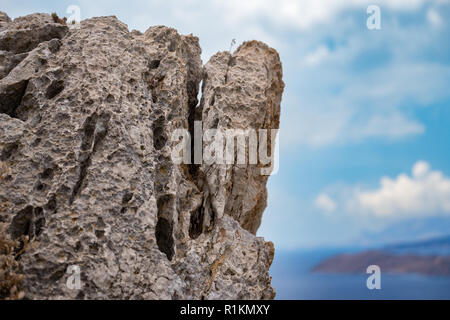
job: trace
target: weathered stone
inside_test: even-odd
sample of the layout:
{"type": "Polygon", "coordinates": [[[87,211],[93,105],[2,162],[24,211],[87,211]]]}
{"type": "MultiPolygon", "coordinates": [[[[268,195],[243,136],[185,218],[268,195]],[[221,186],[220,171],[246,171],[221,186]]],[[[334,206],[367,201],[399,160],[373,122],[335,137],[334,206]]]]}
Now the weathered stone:
{"type": "Polygon", "coordinates": [[[12,53],[7,51],[0,51],[0,79],[5,77],[14,68],[27,56],[27,53],[17,54],[12,53]]]}
{"type": "MultiPolygon", "coordinates": [[[[203,126],[203,131],[214,128],[225,131],[227,129],[275,129],[279,128],[281,94],[283,90],[282,72],[280,60],[277,52],[263,43],[256,41],[250,41],[242,44],[233,55],[227,52],[221,52],[213,56],[205,67],[205,76],[201,106],[203,126]]],[[[266,206],[267,197],[266,184],[268,176],[261,174],[260,166],[248,164],[236,165],[237,160],[234,164],[225,165],[221,164],[203,165],[201,169],[205,174],[212,207],[220,219],[225,212],[237,220],[243,228],[255,234],[261,222],[262,213],[266,206]]]]}
{"type": "Polygon", "coordinates": [[[198,37],[179,35],[176,30],[161,26],[151,27],[144,33],[131,31],[115,17],[102,17],[83,20],[79,28],[68,29],[45,14],[35,14],[10,21],[6,14],[0,13],[0,69],[3,73],[0,83],[0,159],[4,173],[0,187],[0,222],[8,223],[12,238],[27,236],[31,239],[19,259],[25,277],[23,289],[29,299],[271,299],[274,295],[268,272],[274,253],[273,244],[255,236],[266,202],[266,176],[260,174],[258,165],[210,165],[178,164],[170,157],[176,142],[170,139],[176,128],[192,132],[195,119],[203,121],[204,130],[215,125],[221,128],[278,128],[280,103],[283,86],[280,61],[276,51],[257,41],[246,42],[232,55],[218,52],[203,69],[198,37]],[[69,276],[66,272],[74,265],[80,267],[82,287],[76,290],[66,285],[69,276]],[[197,96],[201,79],[203,83],[203,101],[198,105],[197,96]]]}
{"type": "Polygon", "coordinates": [[[10,17],[4,12],[2,11],[0,11],[0,31],[8,25],[11,21],[10,17]]]}
{"type": "Polygon", "coordinates": [[[17,18],[10,22],[5,18],[6,25],[3,21],[0,31],[0,50],[9,51],[16,53],[22,53],[30,51],[36,47],[39,43],[56,38],[60,39],[67,33],[68,27],[59,23],[55,23],[50,15],[41,13],[42,14],[34,14],[17,18]]]}

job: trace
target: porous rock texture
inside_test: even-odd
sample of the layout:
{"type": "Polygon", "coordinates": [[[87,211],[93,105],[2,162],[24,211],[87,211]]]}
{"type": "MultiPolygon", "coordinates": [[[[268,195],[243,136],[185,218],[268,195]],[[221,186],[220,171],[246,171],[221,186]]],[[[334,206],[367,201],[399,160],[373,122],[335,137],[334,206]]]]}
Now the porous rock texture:
{"type": "Polygon", "coordinates": [[[177,164],[172,160],[171,152],[175,142],[170,138],[175,129],[183,128],[193,132],[193,120],[202,120],[204,128],[278,128],[281,98],[283,87],[281,65],[277,52],[261,42],[245,42],[232,54],[225,52],[216,53],[203,68],[198,37],[179,35],[175,29],[162,26],[151,27],[144,33],[131,31],[115,17],[101,17],[84,20],[80,25],[70,26],[55,22],[49,14],[34,14],[12,20],[0,11],[0,222],[7,224],[11,237],[17,239],[27,236],[30,240],[17,258],[24,276],[23,289],[28,299],[272,299],[275,294],[268,271],[274,255],[273,244],[256,235],[266,203],[266,175],[259,174],[259,165],[177,164]],[[67,286],[68,267],[78,265],[81,272],[81,289],[67,286]],[[202,99],[198,102],[199,83],[203,80],[202,99]]]}

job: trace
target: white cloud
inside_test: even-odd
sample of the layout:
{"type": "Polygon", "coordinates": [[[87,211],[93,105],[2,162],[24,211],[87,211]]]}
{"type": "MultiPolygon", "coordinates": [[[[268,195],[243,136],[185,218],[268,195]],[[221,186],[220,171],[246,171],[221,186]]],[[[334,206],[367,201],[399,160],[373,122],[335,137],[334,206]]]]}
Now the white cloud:
{"type": "Polygon", "coordinates": [[[336,202],[332,199],[325,193],[321,193],[323,194],[318,195],[316,199],[315,198],[315,203],[316,207],[329,213],[333,212],[336,208],[337,206],[336,202]]]}
{"type": "MultiPolygon", "coordinates": [[[[373,4],[373,0],[347,0],[343,1],[329,0],[284,0],[272,1],[250,0],[229,0],[227,1],[215,0],[214,5],[221,8],[224,13],[229,17],[230,21],[239,21],[245,19],[249,19],[264,18],[279,26],[290,27],[301,30],[310,28],[317,24],[330,22],[333,18],[346,9],[357,8],[365,9],[368,5],[373,4]]],[[[419,8],[425,1],[423,0],[378,0],[377,5],[390,9],[400,11],[407,11],[419,8]]]]}
{"type": "Polygon", "coordinates": [[[428,163],[423,161],[418,161],[414,166],[412,170],[412,177],[405,174],[400,174],[397,178],[393,179],[387,177],[383,177],[380,182],[380,188],[375,190],[356,192],[355,197],[358,204],[363,211],[367,211],[380,217],[389,216],[399,217],[434,214],[439,213],[450,213],[450,179],[444,176],[442,172],[438,171],[432,171],[428,163]]]}
{"type": "Polygon", "coordinates": [[[443,23],[442,19],[438,12],[434,9],[429,9],[426,15],[427,19],[432,26],[435,27],[440,27],[443,23]]]}
{"type": "Polygon", "coordinates": [[[415,217],[425,217],[446,214],[450,214],[450,177],[445,176],[441,171],[433,170],[427,162],[423,161],[417,161],[413,166],[411,174],[403,173],[394,178],[382,177],[378,188],[373,189],[344,185],[331,186],[327,188],[326,192],[322,192],[315,200],[315,206],[319,208],[326,213],[338,210],[343,213],[361,219],[367,218],[373,221],[373,218],[387,221],[415,217]]]}
{"type": "Polygon", "coordinates": [[[335,246],[343,245],[360,235],[360,230],[352,227],[352,223],[341,219],[338,215],[329,214],[325,215],[317,214],[319,209],[312,207],[308,198],[300,194],[295,190],[287,188],[282,179],[279,179],[280,175],[269,178],[268,191],[268,206],[263,214],[261,226],[257,233],[258,236],[262,236],[267,240],[273,241],[277,248],[292,249],[330,245],[335,246]]]}
{"type": "Polygon", "coordinates": [[[370,137],[400,138],[405,136],[424,133],[425,129],[424,125],[413,119],[407,119],[401,112],[388,115],[381,115],[377,114],[373,116],[364,123],[362,123],[353,127],[354,132],[352,139],[355,141],[361,140],[370,137]]]}
{"type": "Polygon", "coordinates": [[[321,63],[330,53],[329,49],[325,46],[321,45],[323,46],[320,46],[314,51],[307,55],[304,59],[304,65],[309,66],[315,66],[321,63]]]}
{"type": "Polygon", "coordinates": [[[419,161],[413,166],[412,175],[417,178],[422,178],[426,176],[430,171],[430,166],[427,162],[423,161],[419,161]]]}
{"type": "MultiPolygon", "coordinates": [[[[450,97],[447,84],[450,77],[450,67],[443,64],[415,60],[404,55],[400,48],[405,44],[402,34],[409,34],[407,29],[385,39],[387,41],[376,46],[388,46],[393,50],[399,50],[398,56],[392,56],[392,62],[356,73],[351,73],[352,63],[341,63],[351,55],[363,51],[359,46],[364,44],[364,39],[358,40],[342,53],[336,51],[328,52],[321,64],[300,69],[296,92],[296,96],[283,100],[283,107],[290,116],[282,119],[283,126],[280,138],[284,148],[295,150],[295,145],[307,145],[317,147],[357,143],[369,138],[397,140],[421,134],[426,131],[425,125],[410,111],[419,106],[427,106],[450,97]],[[393,43],[395,39],[399,40],[397,44],[393,43]]],[[[420,40],[416,45],[424,47],[427,40],[420,40]]],[[[320,59],[309,59],[315,63],[320,59]]]]}

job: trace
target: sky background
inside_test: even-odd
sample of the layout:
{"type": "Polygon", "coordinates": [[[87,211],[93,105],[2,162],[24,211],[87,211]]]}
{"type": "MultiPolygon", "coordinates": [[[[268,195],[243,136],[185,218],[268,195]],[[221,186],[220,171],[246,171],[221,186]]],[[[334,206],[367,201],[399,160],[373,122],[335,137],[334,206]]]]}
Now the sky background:
{"type": "Polygon", "coordinates": [[[280,150],[280,165],[278,173],[269,178],[269,202],[258,234],[275,243],[276,248],[285,250],[307,248],[367,245],[432,237],[450,233],[450,0],[370,0],[321,1],[279,0],[275,1],[247,0],[206,1],[182,0],[178,1],[162,0],[31,1],[0,0],[0,9],[13,18],[36,12],[57,12],[59,16],[71,16],[66,11],[70,4],[79,6],[82,19],[96,16],[115,15],[132,29],[144,31],[151,25],[165,25],[173,27],[183,34],[192,33],[200,38],[203,64],[216,52],[228,50],[232,39],[236,39],[237,45],[243,41],[255,39],[266,42],[279,52],[283,65],[285,88],[281,109],[280,150]],[[369,5],[379,5],[381,12],[381,30],[368,30],[366,22],[370,15],[365,11],[369,5]]]}

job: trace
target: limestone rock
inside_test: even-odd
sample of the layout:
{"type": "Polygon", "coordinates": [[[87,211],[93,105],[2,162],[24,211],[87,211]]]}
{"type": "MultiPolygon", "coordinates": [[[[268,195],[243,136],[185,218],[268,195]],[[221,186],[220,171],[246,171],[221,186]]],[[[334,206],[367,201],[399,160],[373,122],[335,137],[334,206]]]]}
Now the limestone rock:
{"type": "Polygon", "coordinates": [[[5,12],[1,11],[0,12],[0,30],[4,27],[2,26],[7,26],[11,21],[11,20],[7,14],[5,12]]]}
{"type": "MultiPolygon", "coordinates": [[[[279,125],[281,96],[283,89],[282,72],[280,60],[277,52],[261,42],[251,41],[242,44],[233,55],[227,52],[221,52],[213,56],[206,65],[201,107],[203,124],[203,131],[213,128],[225,131],[227,129],[277,129],[279,125]]],[[[220,219],[226,213],[239,221],[242,227],[255,234],[261,222],[262,213],[266,206],[267,195],[266,186],[268,175],[261,174],[261,166],[248,164],[240,165],[237,160],[232,164],[227,164],[225,157],[226,151],[224,147],[223,154],[225,164],[203,165],[201,169],[207,178],[207,183],[213,209],[220,219]]],[[[266,138],[271,138],[269,131],[266,138]]]]}
{"type": "Polygon", "coordinates": [[[56,38],[61,38],[66,34],[68,27],[59,23],[55,23],[52,18],[52,17],[47,14],[34,14],[23,17],[20,17],[11,22],[8,23],[8,17],[4,18],[0,17],[0,21],[2,21],[0,32],[0,50],[10,51],[17,54],[32,51],[39,43],[56,38]]]}
{"type": "Polygon", "coordinates": [[[281,97],[283,87],[281,65],[277,52],[262,43],[254,41],[243,43],[234,54],[219,52],[203,68],[198,38],[191,35],[180,35],[176,30],[161,26],[151,27],[144,33],[131,31],[115,17],[102,17],[83,20],[79,28],[70,29],[45,14],[34,14],[12,20],[0,11],[0,222],[6,223],[13,238],[30,238],[19,259],[25,278],[23,286],[28,299],[267,299],[275,297],[268,271],[274,255],[273,244],[255,236],[266,202],[266,183],[268,176],[260,174],[258,164],[236,165],[175,163],[171,152],[178,143],[170,138],[177,128],[193,132],[195,120],[202,120],[204,128],[278,128],[281,97]],[[81,288],[74,288],[68,284],[74,265],[80,269],[81,288]],[[201,104],[196,100],[202,79],[203,84],[201,104]]]}

